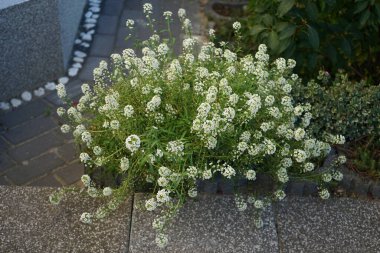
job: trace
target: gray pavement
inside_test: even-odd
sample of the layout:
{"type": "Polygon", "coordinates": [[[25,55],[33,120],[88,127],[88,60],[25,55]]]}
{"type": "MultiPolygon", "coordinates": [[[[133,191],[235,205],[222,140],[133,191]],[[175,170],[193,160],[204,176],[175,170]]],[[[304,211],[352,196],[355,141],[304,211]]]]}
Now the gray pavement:
{"type": "Polygon", "coordinates": [[[335,252],[372,253],[379,252],[380,222],[380,202],[345,198],[333,199],[326,201],[315,198],[295,197],[288,198],[266,210],[263,215],[264,227],[258,230],[253,223],[253,213],[249,211],[237,212],[232,196],[224,195],[200,195],[196,200],[188,201],[168,229],[169,243],[165,249],[158,249],[154,243],[154,232],[150,224],[156,213],[151,213],[137,208],[147,196],[138,194],[126,201],[117,211],[101,222],[88,225],[78,222],[82,212],[94,211],[98,205],[106,201],[72,194],[69,198],[64,198],[58,206],[52,205],[48,202],[48,196],[54,188],[30,187],[0,186],[0,248],[0,252],[172,252],[278,252],[282,253],[289,252],[335,252]]]}
{"type": "MultiPolygon", "coordinates": [[[[63,121],[56,115],[56,109],[62,104],[54,91],[40,98],[36,98],[31,102],[25,103],[18,108],[8,112],[0,112],[0,185],[25,185],[62,186],[76,183],[84,172],[83,167],[78,160],[78,153],[70,135],[64,135],[58,130],[63,121]]],[[[129,32],[125,26],[126,19],[132,19],[136,20],[138,38],[146,38],[150,35],[143,19],[142,4],[148,1],[136,0],[105,0],[99,18],[97,31],[90,49],[89,55],[86,59],[77,77],[71,79],[66,86],[68,95],[75,101],[79,98],[81,91],[80,87],[83,82],[92,83],[93,77],[93,70],[101,60],[107,60],[111,53],[121,53],[123,49],[134,46],[131,41],[127,43],[124,39],[129,32]]],[[[179,7],[186,8],[194,26],[195,34],[199,33],[200,29],[199,14],[199,0],[153,0],[152,2],[154,10],[154,17],[158,20],[162,19],[162,12],[170,9],[175,17],[179,7]]],[[[178,22],[174,28],[175,33],[180,33],[180,28],[178,22]]]]}

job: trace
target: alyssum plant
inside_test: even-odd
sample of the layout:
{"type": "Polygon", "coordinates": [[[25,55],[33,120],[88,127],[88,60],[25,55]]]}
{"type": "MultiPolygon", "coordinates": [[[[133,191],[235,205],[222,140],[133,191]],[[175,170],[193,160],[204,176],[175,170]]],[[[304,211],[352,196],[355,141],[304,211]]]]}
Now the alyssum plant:
{"type": "MultiPolygon", "coordinates": [[[[156,242],[161,248],[169,242],[165,230],[169,221],[186,201],[197,196],[196,181],[210,179],[217,173],[228,179],[240,177],[255,180],[257,172],[272,175],[276,182],[276,190],[267,198],[238,195],[236,204],[239,210],[245,210],[250,202],[259,212],[271,200],[282,200],[285,196],[283,189],[288,180],[295,177],[318,182],[320,198],[329,198],[328,183],[334,180],[342,180],[342,174],[333,167],[346,159],[341,156],[331,167],[315,171],[316,166],[313,162],[329,153],[331,147],[328,143],[312,138],[306,130],[311,120],[310,105],[294,104],[290,93],[298,78],[292,71],[296,64],[293,60],[278,59],[270,64],[266,46],[262,44],[255,56],[247,55],[241,59],[223,43],[219,48],[211,42],[205,43],[197,49],[198,43],[191,35],[191,21],[187,19],[185,9],[179,9],[178,14],[186,38],[182,42],[182,53],[176,57],[173,53],[174,38],[163,39],[152,29],[153,34],[143,45],[141,58],[133,49],[125,49],[122,55],[112,54],[110,67],[104,61],[94,70],[95,86],[82,85],[83,95],[75,107],[59,108],[58,114],[67,119],[68,124],[64,124],[61,128],[64,133],[72,132],[76,140],[81,146],[80,160],[87,166],[99,166],[123,176],[122,184],[117,188],[106,187],[102,189],[87,175],[81,177],[87,193],[92,197],[108,198],[109,202],[93,213],[83,213],[80,220],[85,223],[104,218],[109,212],[117,208],[134,190],[142,182],[149,181],[153,190],[150,199],[146,200],[145,207],[148,211],[161,210],[161,214],[152,223],[157,232],[156,242]]],[[[51,202],[58,203],[68,189],[64,189],[51,195],[51,202]]],[[[152,4],[144,4],[144,12],[151,28],[152,4]]],[[[328,136],[331,143],[344,143],[344,136],[328,136]]],[[[67,98],[64,86],[58,84],[57,93],[63,99],[67,98]]],[[[167,22],[169,34],[172,12],[163,12],[167,22]]],[[[258,215],[254,221],[259,228],[264,224],[258,215]]],[[[235,32],[239,35],[240,25],[237,21],[234,25],[235,32]]],[[[134,22],[128,19],[127,26],[133,28],[134,22]]],[[[214,31],[210,30],[210,41],[214,39],[214,31]]]]}

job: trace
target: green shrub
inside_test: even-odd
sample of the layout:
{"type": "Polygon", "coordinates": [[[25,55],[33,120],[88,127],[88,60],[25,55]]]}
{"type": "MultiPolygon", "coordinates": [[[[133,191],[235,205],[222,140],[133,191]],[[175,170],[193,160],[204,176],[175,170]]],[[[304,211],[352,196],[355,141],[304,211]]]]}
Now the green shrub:
{"type": "Polygon", "coordinates": [[[376,82],[380,81],[380,65],[375,63],[379,62],[380,46],[379,26],[380,22],[380,2],[373,0],[327,0],[310,0],[306,1],[286,0],[279,1],[267,0],[251,0],[248,5],[246,22],[247,31],[243,32],[246,41],[243,51],[254,51],[260,43],[268,44],[271,56],[278,57],[291,58],[297,61],[296,71],[304,78],[311,78],[317,70],[324,69],[334,74],[339,68],[344,69],[357,79],[368,78],[373,78],[376,82]]]}
{"type": "Polygon", "coordinates": [[[379,102],[380,100],[380,86],[373,86],[364,81],[359,82],[349,81],[347,74],[338,73],[333,81],[330,80],[327,72],[321,72],[317,80],[311,80],[305,85],[296,85],[293,90],[294,97],[298,102],[309,103],[312,105],[311,111],[313,118],[310,128],[313,133],[317,136],[321,136],[324,132],[333,133],[339,133],[344,135],[347,139],[352,140],[365,136],[372,135],[379,136],[380,112],[379,102]]]}

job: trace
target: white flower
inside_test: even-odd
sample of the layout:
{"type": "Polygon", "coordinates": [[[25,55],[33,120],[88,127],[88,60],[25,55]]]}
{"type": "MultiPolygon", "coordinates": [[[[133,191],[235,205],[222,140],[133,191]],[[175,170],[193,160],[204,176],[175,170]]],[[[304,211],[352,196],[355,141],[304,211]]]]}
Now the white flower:
{"type": "Polygon", "coordinates": [[[328,199],[330,196],[330,194],[328,190],[327,189],[323,189],[319,191],[319,195],[321,198],[322,199],[328,199]]]}
{"type": "Polygon", "coordinates": [[[184,145],[182,141],[178,140],[174,141],[171,141],[167,144],[166,149],[169,152],[175,155],[176,155],[180,156],[184,154],[184,145]]]}
{"type": "Polygon", "coordinates": [[[144,14],[152,14],[152,10],[153,10],[152,4],[148,3],[145,3],[143,6],[143,10],[144,14]]]}
{"type": "Polygon", "coordinates": [[[97,146],[93,147],[93,150],[94,154],[98,156],[102,154],[102,150],[103,151],[101,147],[97,146]]]}
{"type": "Polygon", "coordinates": [[[189,197],[194,198],[197,196],[197,189],[196,188],[192,188],[188,190],[188,193],[189,197]]]}
{"type": "Polygon", "coordinates": [[[149,211],[152,211],[156,209],[157,205],[157,203],[155,199],[153,198],[146,200],[145,204],[145,208],[149,211]]]}
{"type": "Polygon", "coordinates": [[[111,190],[113,189],[109,187],[105,187],[103,190],[103,194],[104,196],[108,196],[112,195],[113,190],[111,190]]]}
{"type": "Polygon", "coordinates": [[[62,99],[66,97],[67,95],[66,90],[64,85],[60,83],[61,84],[59,84],[56,86],[58,98],[59,97],[62,99]]]}
{"type": "Polygon", "coordinates": [[[127,137],[125,142],[126,148],[132,152],[133,153],[137,151],[140,147],[141,143],[140,138],[136,135],[131,135],[127,137]]]}
{"type": "Polygon", "coordinates": [[[181,7],[178,11],[178,16],[181,20],[185,18],[186,16],[186,10],[182,8],[181,7]]]}
{"type": "Polygon", "coordinates": [[[156,156],[160,158],[164,157],[163,156],[163,151],[161,149],[157,149],[156,152],[156,156]]]}
{"type": "Polygon", "coordinates": [[[217,145],[217,139],[215,137],[211,136],[210,136],[208,137],[207,138],[206,143],[206,147],[211,150],[211,149],[215,149],[217,145]]]}
{"type": "Polygon", "coordinates": [[[239,21],[238,23],[237,21],[233,23],[233,29],[236,31],[234,32],[238,32],[241,28],[241,25],[239,21]]]}
{"type": "Polygon", "coordinates": [[[256,200],[254,203],[254,207],[258,209],[262,209],[264,206],[264,204],[262,200],[256,200]]]}
{"type": "Polygon", "coordinates": [[[170,169],[166,167],[162,166],[161,166],[158,171],[159,171],[159,175],[162,177],[166,177],[170,176],[171,172],[172,173],[170,169]]]}
{"type": "Polygon", "coordinates": [[[87,192],[89,196],[94,198],[98,197],[98,190],[94,187],[90,187],[92,186],[88,187],[87,192]]]}
{"type": "Polygon", "coordinates": [[[264,224],[263,220],[260,218],[256,218],[254,221],[254,223],[257,229],[258,228],[262,228],[264,224]]]}
{"type": "Polygon", "coordinates": [[[168,186],[166,185],[170,182],[164,177],[159,177],[161,178],[158,178],[157,182],[159,186],[163,187],[168,186]]]}
{"type": "Polygon", "coordinates": [[[329,173],[323,173],[322,175],[322,179],[323,181],[328,183],[329,182],[332,180],[332,175],[329,173]]]}
{"type": "Polygon", "coordinates": [[[332,174],[333,179],[337,181],[341,181],[343,178],[343,174],[339,171],[334,171],[332,174]]]}
{"type": "Polygon", "coordinates": [[[85,174],[81,176],[81,180],[84,185],[84,186],[89,187],[91,182],[91,179],[89,175],[85,174]]]}
{"type": "Polygon", "coordinates": [[[281,183],[285,183],[288,182],[289,178],[287,172],[285,168],[281,168],[277,171],[277,175],[278,179],[281,183]]]}
{"type": "Polygon", "coordinates": [[[198,171],[196,167],[194,166],[189,166],[186,170],[188,178],[189,177],[195,179],[197,177],[198,171]]]}
{"type": "Polygon", "coordinates": [[[82,163],[86,163],[91,160],[91,157],[86,153],[84,152],[80,154],[80,160],[82,163]]]}
{"type": "Polygon", "coordinates": [[[310,172],[314,170],[314,164],[309,162],[307,163],[305,163],[304,168],[305,173],[306,172],[310,172]]]}
{"type": "Polygon", "coordinates": [[[164,203],[169,201],[170,199],[169,195],[170,191],[165,189],[161,189],[163,190],[158,191],[156,197],[157,201],[161,203],[164,203]]]}
{"type": "Polygon", "coordinates": [[[300,128],[297,128],[294,132],[294,139],[298,141],[302,140],[304,138],[306,133],[304,129],[300,128]]]}
{"type": "Polygon", "coordinates": [[[160,233],[156,236],[155,241],[156,243],[159,248],[164,248],[168,243],[168,239],[167,235],[160,233]]]}
{"type": "Polygon", "coordinates": [[[226,164],[222,166],[221,171],[222,175],[227,178],[230,179],[233,175],[234,177],[236,173],[234,168],[229,165],[226,165],[226,164]]]}
{"type": "Polygon", "coordinates": [[[118,120],[112,120],[110,123],[110,128],[114,130],[115,130],[119,129],[120,125],[120,124],[118,120]]]}
{"type": "Polygon", "coordinates": [[[120,159],[120,168],[122,172],[124,172],[128,170],[130,163],[129,164],[129,159],[125,157],[124,157],[120,159]]]}
{"type": "Polygon", "coordinates": [[[210,35],[208,36],[212,38],[215,37],[215,30],[214,29],[210,29],[208,34],[210,35]]]}
{"type": "Polygon", "coordinates": [[[134,113],[134,109],[132,105],[126,105],[124,108],[124,116],[126,116],[128,118],[132,117],[133,113],[134,113]]]}
{"type": "Polygon", "coordinates": [[[81,214],[80,220],[81,222],[87,224],[91,224],[92,220],[92,215],[89,213],[85,212],[81,214]]]}
{"type": "Polygon", "coordinates": [[[130,28],[128,29],[133,29],[134,24],[135,24],[134,20],[130,19],[129,18],[126,22],[126,27],[130,28]]]}
{"type": "Polygon", "coordinates": [[[256,178],[256,172],[253,170],[248,170],[246,173],[246,178],[249,180],[255,180],[256,178]]]}
{"type": "Polygon", "coordinates": [[[202,178],[205,180],[207,180],[211,178],[212,176],[212,171],[210,170],[205,170],[202,174],[202,178]]]}
{"type": "Polygon", "coordinates": [[[70,130],[70,126],[66,124],[63,124],[61,127],[62,134],[63,133],[68,133],[70,130]]]}
{"type": "Polygon", "coordinates": [[[347,162],[347,158],[343,155],[340,155],[337,160],[337,161],[339,164],[343,164],[347,162]]]}
{"type": "Polygon", "coordinates": [[[165,11],[163,14],[163,15],[165,18],[166,19],[170,19],[171,15],[172,17],[172,12],[170,11],[165,11]]]}
{"type": "Polygon", "coordinates": [[[306,152],[302,150],[298,149],[295,149],[293,155],[296,161],[300,163],[304,162],[306,160],[307,156],[306,152]]]}
{"type": "Polygon", "coordinates": [[[286,196],[285,192],[282,190],[277,190],[274,194],[274,197],[275,195],[276,199],[281,200],[283,200],[286,196]]]}

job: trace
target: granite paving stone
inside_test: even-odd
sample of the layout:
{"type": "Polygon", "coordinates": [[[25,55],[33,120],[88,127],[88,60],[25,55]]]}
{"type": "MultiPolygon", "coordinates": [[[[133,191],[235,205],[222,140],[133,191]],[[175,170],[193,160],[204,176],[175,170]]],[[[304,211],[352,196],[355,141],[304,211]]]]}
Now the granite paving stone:
{"type": "Polygon", "coordinates": [[[20,125],[5,132],[4,135],[8,140],[14,144],[18,144],[29,139],[37,136],[47,131],[56,127],[57,127],[57,125],[52,119],[52,118],[44,116],[41,116],[28,121],[24,124],[20,125]]]}
{"type": "Polygon", "coordinates": [[[84,173],[84,165],[78,161],[71,164],[59,169],[59,170],[55,172],[56,175],[63,179],[67,186],[68,185],[72,184],[78,181],[84,173]]]}
{"type": "Polygon", "coordinates": [[[15,162],[5,153],[0,153],[0,174],[4,173],[7,170],[14,166],[15,166],[15,162]]]}
{"type": "Polygon", "coordinates": [[[119,16],[122,10],[123,10],[124,2],[126,1],[118,0],[108,0],[104,2],[106,3],[105,4],[102,13],[106,15],[119,16]]]}
{"type": "Polygon", "coordinates": [[[63,185],[53,176],[55,175],[50,174],[34,181],[27,185],[32,186],[50,187],[60,187],[63,185]]]}
{"type": "Polygon", "coordinates": [[[143,3],[143,1],[141,0],[129,0],[125,1],[124,9],[129,10],[141,10],[143,3]]]}
{"type": "MultiPolygon", "coordinates": [[[[131,230],[129,252],[239,252],[278,252],[277,236],[273,216],[273,212],[270,208],[266,210],[263,216],[264,220],[264,227],[260,229],[255,228],[253,222],[252,213],[237,211],[233,196],[211,195],[201,194],[198,200],[188,202],[180,211],[178,215],[168,229],[169,243],[165,249],[159,249],[155,244],[155,233],[151,224],[156,214],[134,208],[133,212],[131,230]]],[[[142,200],[146,199],[147,195],[135,194],[135,207],[142,200]]]]}
{"type": "Polygon", "coordinates": [[[0,134],[0,152],[3,152],[9,148],[9,145],[1,136],[0,134]]]}
{"type": "Polygon", "coordinates": [[[44,113],[46,113],[49,108],[48,104],[44,103],[44,101],[40,99],[38,99],[26,104],[25,104],[18,108],[13,111],[10,111],[2,115],[0,115],[0,123],[4,125],[6,128],[10,128],[15,126],[26,121],[34,118],[43,114],[44,113]]]}
{"type": "Polygon", "coordinates": [[[324,201],[318,198],[289,197],[277,205],[277,221],[279,242],[279,246],[282,252],[306,252],[310,253],[317,252],[331,253],[342,252],[378,252],[380,247],[380,218],[380,202],[355,199],[341,198],[335,198],[324,201]]]}
{"type": "Polygon", "coordinates": [[[78,158],[79,156],[78,154],[76,145],[73,143],[67,143],[57,148],[57,152],[59,156],[63,158],[66,162],[70,162],[78,158]]]}
{"type": "Polygon", "coordinates": [[[53,205],[49,203],[48,198],[49,194],[55,190],[53,188],[37,187],[0,187],[0,225],[0,252],[50,252],[48,253],[61,252],[127,252],[128,244],[131,207],[131,200],[127,201],[118,209],[102,222],[95,222],[90,225],[83,224],[79,221],[80,215],[84,212],[94,212],[99,205],[106,203],[103,200],[80,196],[77,194],[71,194],[68,198],[64,198],[59,205],[53,205]]]}
{"type": "Polygon", "coordinates": [[[91,47],[91,51],[90,54],[92,56],[109,57],[111,54],[113,49],[115,37],[114,35],[97,34],[95,37],[95,38],[91,47]]]}
{"type": "Polygon", "coordinates": [[[56,154],[52,153],[47,153],[37,158],[29,161],[25,165],[23,164],[19,165],[16,167],[10,170],[6,173],[7,177],[11,179],[16,185],[21,185],[26,183],[34,178],[38,177],[55,169],[64,164],[64,161],[57,156],[56,154]]]}
{"type": "Polygon", "coordinates": [[[98,21],[98,25],[97,32],[99,34],[110,34],[112,35],[116,33],[117,28],[118,24],[118,20],[119,20],[118,16],[113,16],[101,15],[98,21]]]}
{"type": "Polygon", "coordinates": [[[7,180],[6,180],[5,176],[1,176],[0,179],[0,185],[11,185],[11,183],[7,180]]]}
{"type": "Polygon", "coordinates": [[[9,150],[9,153],[12,158],[17,161],[21,161],[28,160],[41,154],[49,150],[50,149],[63,144],[63,139],[61,136],[57,135],[53,132],[49,132],[43,135],[42,135],[37,138],[23,144],[21,146],[15,147],[9,150]]]}
{"type": "Polygon", "coordinates": [[[91,56],[87,58],[86,63],[83,67],[79,75],[79,78],[84,81],[92,81],[94,77],[93,76],[93,72],[94,68],[98,67],[101,60],[109,61],[107,59],[109,58],[101,57],[91,57],[91,56]]]}

